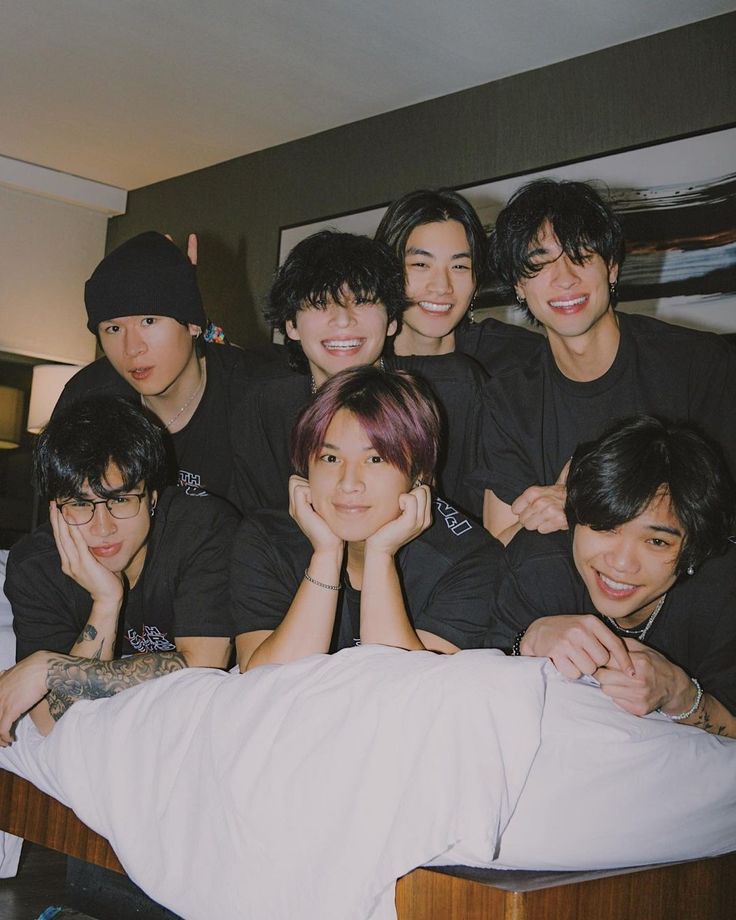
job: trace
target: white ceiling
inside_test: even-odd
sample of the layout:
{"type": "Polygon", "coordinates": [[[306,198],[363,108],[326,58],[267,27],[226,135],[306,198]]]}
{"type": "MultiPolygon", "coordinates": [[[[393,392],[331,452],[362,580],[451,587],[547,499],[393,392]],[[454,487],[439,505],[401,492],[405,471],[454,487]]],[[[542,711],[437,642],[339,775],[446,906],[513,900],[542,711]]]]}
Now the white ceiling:
{"type": "Polygon", "coordinates": [[[301,0],[24,0],[0,0],[0,154],[129,189],[374,115],[733,10],[735,0],[301,0]]]}

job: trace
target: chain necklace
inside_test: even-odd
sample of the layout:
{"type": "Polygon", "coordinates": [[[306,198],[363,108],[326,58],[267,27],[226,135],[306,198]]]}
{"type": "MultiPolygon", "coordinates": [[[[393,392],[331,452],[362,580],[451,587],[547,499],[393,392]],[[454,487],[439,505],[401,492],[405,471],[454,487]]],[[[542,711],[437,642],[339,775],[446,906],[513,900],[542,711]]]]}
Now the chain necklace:
{"type": "MultiPolygon", "coordinates": [[[[310,391],[311,395],[315,395],[318,388],[314,376],[310,374],[310,391]]],[[[383,357],[380,357],[377,364],[380,370],[384,371],[386,370],[384,361],[383,357]]]]}
{"type": "MultiPolygon", "coordinates": [[[[206,384],[206,362],[200,366],[201,372],[200,380],[197,386],[190,396],[181,408],[176,412],[174,416],[164,423],[164,427],[168,430],[181,416],[199,394],[203,391],[206,384]]],[[[141,394],[141,401],[143,406],[156,415],[158,415],[153,408],[148,402],[145,396],[141,394]]]]}
{"type": "Polygon", "coordinates": [[[604,618],[613,629],[618,633],[628,637],[635,638],[639,641],[643,642],[647,634],[655,621],[663,606],[667,596],[666,592],[661,598],[643,626],[639,626],[629,629],[621,626],[612,618],[604,614],[604,618]]]}

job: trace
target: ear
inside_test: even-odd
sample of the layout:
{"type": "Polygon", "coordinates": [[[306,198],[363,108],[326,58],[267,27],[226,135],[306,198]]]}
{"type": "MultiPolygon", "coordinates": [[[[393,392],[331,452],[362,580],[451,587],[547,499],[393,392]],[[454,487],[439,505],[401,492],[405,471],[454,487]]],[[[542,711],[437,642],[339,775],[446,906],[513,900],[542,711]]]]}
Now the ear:
{"type": "Polygon", "coordinates": [[[525,285],[525,279],[522,279],[514,285],[514,290],[517,298],[522,300],[526,300],[525,285]]]}
{"type": "Polygon", "coordinates": [[[609,268],[608,275],[609,284],[617,283],[619,272],[619,264],[615,263],[609,268]]]}
{"type": "Polygon", "coordinates": [[[386,332],[386,337],[392,336],[396,333],[398,326],[398,320],[394,319],[388,324],[386,332]]]}
{"type": "Polygon", "coordinates": [[[187,326],[190,335],[195,339],[199,337],[202,333],[202,329],[201,326],[195,324],[189,323],[187,326]]]}
{"type": "Polygon", "coordinates": [[[300,341],[301,339],[300,335],[297,329],[296,323],[291,320],[286,320],[285,325],[285,331],[288,338],[294,341],[300,341]]]}
{"type": "Polygon", "coordinates": [[[158,500],[158,493],[155,489],[150,493],[149,500],[149,506],[152,510],[155,508],[158,500]]]}

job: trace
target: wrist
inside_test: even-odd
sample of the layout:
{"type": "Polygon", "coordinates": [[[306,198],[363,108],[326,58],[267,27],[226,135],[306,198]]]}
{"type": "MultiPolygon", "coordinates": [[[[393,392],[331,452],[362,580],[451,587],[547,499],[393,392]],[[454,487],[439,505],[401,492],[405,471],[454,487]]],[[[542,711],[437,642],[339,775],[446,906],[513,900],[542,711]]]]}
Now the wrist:
{"type": "Polygon", "coordinates": [[[657,710],[673,721],[684,721],[694,716],[700,707],[703,698],[704,692],[700,684],[696,678],[690,677],[685,693],[680,693],[670,698],[665,706],[661,707],[657,710]]]}

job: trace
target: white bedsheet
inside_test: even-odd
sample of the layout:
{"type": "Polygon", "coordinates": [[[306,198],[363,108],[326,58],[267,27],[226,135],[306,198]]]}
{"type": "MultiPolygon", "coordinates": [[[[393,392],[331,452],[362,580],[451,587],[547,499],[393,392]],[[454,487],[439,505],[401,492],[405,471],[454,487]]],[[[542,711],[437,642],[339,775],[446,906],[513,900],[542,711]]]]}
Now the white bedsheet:
{"type": "Polygon", "coordinates": [[[6,764],[73,808],[83,821],[109,839],[129,875],[155,899],[190,920],[232,916],[257,920],[382,920],[394,917],[394,879],[431,859],[479,865],[491,862],[499,836],[517,800],[537,750],[544,692],[541,661],[514,662],[497,653],[478,651],[446,657],[371,646],[307,659],[285,667],[264,667],[242,676],[195,670],[179,672],[110,699],[74,705],[44,742],[28,730],[2,757],[6,764]]]}
{"type": "Polygon", "coordinates": [[[624,866],[713,855],[736,849],[736,743],[654,717],[638,719],[619,710],[596,688],[563,680],[544,660],[507,658],[491,651],[470,651],[447,657],[367,646],[238,675],[186,670],[103,701],[74,705],[45,741],[23,720],[19,741],[0,755],[0,762],[73,807],[82,820],[109,839],[131,877],[157,900],[191,920],[231,915],[249,920],[387,920],[394,917],[394,879],[420,864],[459,864],[562,869],[624,866]]]}

